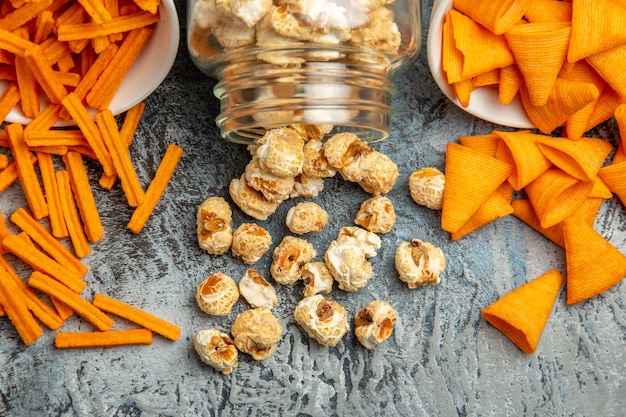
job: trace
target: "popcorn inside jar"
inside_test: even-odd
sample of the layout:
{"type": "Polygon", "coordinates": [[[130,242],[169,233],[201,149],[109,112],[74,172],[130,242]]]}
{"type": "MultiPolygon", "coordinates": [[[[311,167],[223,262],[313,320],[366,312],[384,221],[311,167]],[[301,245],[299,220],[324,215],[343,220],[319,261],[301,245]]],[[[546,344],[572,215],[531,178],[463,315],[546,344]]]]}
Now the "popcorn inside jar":
{"type": "Polygon", "coordinates": [[[390,105],[395,89],[392,79],[398,69],[405,67],[417,57],[421,47],[421,6],[419,0],[317,0],[187,0],[187,44],[192,60],[201,71],[218,80],[213,92],[221,103],[221,113],[215,118],[224,138],[239,143],[255,143],[269,128],[290,125],[327,125],[335,128],[327,134],[350,131],[371,142],[386,138],[389,133],[392,109],[390,105]]]}

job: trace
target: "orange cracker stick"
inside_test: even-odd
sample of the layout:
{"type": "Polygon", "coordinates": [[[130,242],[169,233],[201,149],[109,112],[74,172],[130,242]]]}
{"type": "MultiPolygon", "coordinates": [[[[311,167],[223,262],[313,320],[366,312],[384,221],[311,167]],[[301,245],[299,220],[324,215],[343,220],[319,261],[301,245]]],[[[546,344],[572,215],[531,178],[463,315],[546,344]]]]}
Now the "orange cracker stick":
{"type": "Polygon", "coordinates": [[[30,265],[35,269],[51,276],[66,286],[73,291],[77,293],[81,291],[85,288],[86,284],[81,278],[81,274],[72,269],[63,266],[30,243],[13,234],[9,234],[3,238],[2,243],[8,250],[30,265]]]}
{"type": "Polygon", "coordinates": [[[74,87],[78,86],[81,79],[80,75],[76,73],[64,71],[55,71],[54,73],[59,83],[65,86],[74,87]]]}
{"type": "Polygon", "coordinates": [[[78,0],[79,4],[80,3],[91,18],[92,21],[97,24],[101,24],[110,21],[112,18],[110,14],[106,8],[101,0],[78,0]]]}
{"type": "Polygon", "coordinates": [[[11,83],[7,88],[0,98],[0,116],[2,120],[5,120],[10,111],[18,104],[21,98],[20,93],[18,87],[15,83],[11,83]]]}
{"type": "Polygon", "coordinates": [[[104,24],[88,23],[72,24],[62,25],[58,27],[58,39],[62,41],[67,41],[98,38],[97,37],[126,32],[131,32],[137,29],[149,26],[159,21],[159,15],[143,11],[140,11],[135,13],[126,15],[119,16],[104,24]]]}
{"type": "Polygon", "coordinates": [[[71,187],[69,174],[63,170],[56,173],[58,189],[62,211],[64,218],[76,255],[80,258],[88,255],[91,249],[78,213],[71,187]]]}
{"type": "Polygon", "coordinates": [[[104,231],[87,175],[81,154],[74,151],[69,151],[64,157],[65,164],[70,177],[73,191],[85,230],[86,235],[91,242],[95,242],[102,238],[104,231]]]}
{"type": "Polygon", "coordinates": [[[45,10],[37,15],[35,26],[35,31],[32,37],[33,42],[39,44],[43,41],[48,38],[48,37],[55,27],[55,22],[52,10],[45,10]]]}
{"type": "Polygon", "coordinates": [[[136,207],[144,200],[145,194],[140,183],[126,146],[122,143],[122,139],[118,130],[116,121],[110,109],[96,113],[95,120],[106,146],[109,150],[116,171],[122,182],[122,187],[126,195],[128,203],[131,207],[136,207]]]}
{"type": "Polygon", "coordinates": [[[10,217],[11,221],[27,234],[32,240],[40,245],[40,247],[59,263],[76,271],[82,277],[88,272],[88,268],[78,259],[57,239],[37,221],[23,208],[18,208],[10,217]]]}
{"type": "Polygon", "coordinates": [[[58,299],[66,304],[71,308],[80,316],[90,323],[97,329],[101,331],[105,331],[110,329],[114,323],[112,319],[92,304],[51,277],[35,270],[27,281],[28,285],[58,299]]]}
{"type": "Polygon", "coordinates": [[[104,143],[100,132],[94,121],[81,101],[74,93],[69,93],[63,100],[63,104],[83,133],[90,146],[96,155],[104,171],[108,175],[112,175],[115,171],[111,157],[104,143]]]}
{"type": "Polygon", "coordinates": [[[180,328],[175,325],[129,305],[123,302],[101,294],[96,294],[93,299],[93,304],[97,307],[104,311],[126,319],[130,321],[153,331],[171,340],[177,340],[180,335],[180,328]]]}
{"type": "MultiPolygon", "coordinates": [[[[4,237],[10,233],[5,219],[3,214],[1,210],[0,211],[0,242],[4,237]]],[[[0,245],[0,254],[3,254],[7,252],[6,248],[4,246],[0,245]]]]}
{"type": "Polygon", "coordinates": [[[68,93],[67,89],[57,81],[55,74],[41,47],[37,46],[36,47],[29,49],[25,52],[24,56],[30,67],[37,81],[52,103],[61,103],[61,101],[68,93]]]}
{"type": "Polygon", "coordinates": [[[148,28],[140,28],[130,32],[122,43],[119,49],[107,67],[102,73],[86,97],[87,103],[93,108],[100,110],[106,109],[112,100],[127,73],[137,58],[152,34],[152,30],[148,28]]]}
{"type": "Polygon", "coordinates": [[[52,156],[49,154],[41,152],[36,152],[39,168],[48,205],[50,225],[51,227],[52,235],[57,238],[67,237],[68,233],[61,209],[52,156]]]}
{"type": "Polygon", "coordinates": [[[53,145],[68,146],[89,146],[84,134],[79,130],[74,130],[56,129],[54,130],[39,130],[33,131],[29,130],[25,130],[24,139],[27,145],[31,147],[36,147],[53,145]]]}
{"type": "Polygon", "coordinates": [[[146,191],[146,196],[144,201],[135,209],[127,226],[129,230],[135,233],[139,233],[147,221],[161,197],[182,155],[183,151],[178,145],[170,144],[167,149],[164,155],[152,181],[146,191]]]}
{"type": "Polygon", "coordinates": [[[55,347],[60,348],[88,348],[109,347],[127,345],[148,344],[152,344],[152,332],[147,329],[132,329],[128,330],[111,330],[103,332],[60,332],[55,335],[55,347]]]}
{"type": "Polygon", "coordinates": [[[29,310],[21,292],[12,280],[8,273],[4,268],[0,268],[0,303],[3,307],[7,315],[15,327],[18,333],[26,345],[30,345],[40,337],[43,333],[41,328],[29,310]]]}
{"type": "MultiPolygon", "coordinates": [[[[0,172],[0,193],[4,191],[9,187],[19,178],[18,173],[17,167],[15,162],[11,162],[7,167],[0,172]]],[[[31,164],[35,164],[37,160],[32,154],[30,160],[31,164]]]]}
{"type": "Polygon", "coordinates": [[[30,162],[32,154],[23,139],[23,129],[21,125],[17,124],[11,124],[5,128],[10,141],[12,150],[21,184],[30,208],[36,219],[42,219],[48,215],[48,209],[46,201],[38,179],[32,163],[30,162]]]}
{"type": "Polygon", "coordinates": [[[42,110],[36,118],[32,120],[24,130],[26,131],[37,130],[47,130],[53,126],[59,118],[60,111],[63,109],[62,105],[58,104],[51,103],[42,110]]]}
{"type": "Polygon", "coordinates": [[[64,321],[70,317],[74,314],[74,311],[66,304],[54,297],[50,296],[50,299],[57,312],[57,313],[61,318],[64,321]]]}
{"type": "Polygon", "coordinates": [[[42,12],[48,8],[52,4],[52,0],[40,0],[36,2],[28,2],[23,6],[16,9],[2,18],[0,21],[0,29],[12,32],[38,16],[42,12]]]}
{"type": "Polygon", "coordinates": [[[20,94],[21,108],[25,116],[29,118],[33,118],[40,112],[40,103],[38,91],[36,86],[37,82],[33,72],[32,71],[25,58],[20,57],[16,57],[15,62],[16,79],[20,94]]]}
{"type": "Polygon", "coordinates": [[[24,39],[17,35],[5,30],[0,29],[0,48],[16,55],[23,57],[26,51],[31,48],[38,46],[30,41],[24,39]]]}

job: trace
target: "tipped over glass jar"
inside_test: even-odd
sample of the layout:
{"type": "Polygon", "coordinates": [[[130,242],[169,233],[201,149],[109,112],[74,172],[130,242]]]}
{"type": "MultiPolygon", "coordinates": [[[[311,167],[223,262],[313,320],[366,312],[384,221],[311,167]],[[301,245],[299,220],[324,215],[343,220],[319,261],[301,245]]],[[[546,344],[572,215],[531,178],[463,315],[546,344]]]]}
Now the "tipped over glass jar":
{"type": "Polygon", "coordinates": [[[391,99],[396,89],[392,80],[395,73],[413,61],[420,51],[422,34],[420,0],[187,0],[187,43],[191,59],[201,71],[217,80],[213,93],[220,101],[220,113],[215,120],[223,137],[233,142],[252,144],[271,128],[289,125],[317,125],[332,126],[328,134],[350,131],[369,143],[384,139],[389,135],[392,110],[391,99]]]}

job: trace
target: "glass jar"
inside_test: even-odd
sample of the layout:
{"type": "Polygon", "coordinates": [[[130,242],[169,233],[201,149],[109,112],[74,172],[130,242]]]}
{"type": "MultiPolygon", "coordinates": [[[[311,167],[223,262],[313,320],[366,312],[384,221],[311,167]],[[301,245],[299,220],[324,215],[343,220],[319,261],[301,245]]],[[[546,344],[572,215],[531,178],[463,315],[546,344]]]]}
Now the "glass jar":
{"type": "Polygon", "coordinates": [[[328,134],[349,131],[369,142],[380,141],[389,135],[392,110],[391,99],[396,90],[392,80],[394,74],[415,59],[420,50],[422,37],[420,0],[187,0],[187,45],[192,60],[200,70],[217,80],[213,93],[220,101],[221,110],[216,120],[222,136],[230,141],[247,144],[253,143],[272,127],[288,125],[317,125],[332,126],[328,134]]]}

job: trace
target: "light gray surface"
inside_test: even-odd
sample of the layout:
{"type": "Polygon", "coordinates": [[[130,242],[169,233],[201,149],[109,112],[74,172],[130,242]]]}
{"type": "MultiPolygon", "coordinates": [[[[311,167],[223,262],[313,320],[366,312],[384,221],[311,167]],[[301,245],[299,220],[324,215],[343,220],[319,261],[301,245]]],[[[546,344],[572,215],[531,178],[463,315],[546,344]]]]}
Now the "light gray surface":
{"type": "MultiPolygon", "coordinates": [[[[183,329],[176,343],[156,336],[153,345],[89,350],[58,350],[53,347],[54,332],[48,331],[33,346],[25,347],[6,318],[0,320],[0,416],[126,416],[335,415],[346,416],[499,415],[617,416],[625,414],[626,296],[623,283],[584,303],[567,307],[561,293],[534,355],[525,355],[479,316],[481,310],[500,296],[552,268],[564,269],[564,252],[510,216],[454,243],[439,227],[440,214],[413,204],[406,183],[409,174],[422,165],[443,168],[445,144],[461,135],[488,133],[497,126],[471,118],[446,100],[430,78],[424,49],[415,65],[396,79],[399,90],[393,101],[397,110],[390,139],[372,146],[390,156],[399,165],[400,177],[390,196],[399,214],[395,228],[382,237],[383,245],[373,263],[375,275],[366,288],[351,294],[335,289],[331,295],[353,315],[369,301],[379,297],[392,303],[400,315],[391,339],[370,352],[360,346],[351,332],[335,348],[324,348],[307,338],[296,326],[291,314],[302,288],[300,284],[278,287],[280,302],[274,311],[285,330],[275,355],[261,363],[242,353],[239,366],[229,377],[219,374],[199,361],[190,341],[201,328],[217,327],[228,331],[235,315],[248,307],[240,300],[230,316],[212,319],[197,308],[193,295],[196,285],[212,272],[223,271],[238,279],[247,267],[229,255],[209,256],[197,247],[195,235],[195,208],[210,195],[228,196],[227,187],[232,178],[239,177],[249,157],[245,148],[219,139],[213,122],[218,106],[210,91],[213,82],[191,66],[183,42],[177,61],[166,81],[146,102],[147,108],[131,151],[143,185],[148,183],[168,143],[180,144],[186,151],[169,187],[145,229],[135,236],[124,228],[131,213],[118,186],[110,192],[94,187],[106,234],[85,260],[90,269],[84,296],[89,300],[97,291],[116,297],[174,322],[183,329]],[[449,263],[440,285],[409,290],[398,279],[393,267],[394,250],[400,241],[418,237],[442,247],[449,263]]],[[[355,185],[335,178],[326,180],[324,192],[315,200],[329,211],[331,222],[322,233],[308,237],[321,256],[341,226],[350,225],[359,205],[368,195],[355,185]]],[[[626,216],[623,205],[614,200],[605,202],[596,223],[597,229],[622,251],[626,252],[626,216]]],[[[263,226],[271,230],[276,245],[285,234],[284,215],[299,200],[289,200],[263,226]]],[[[0,197],[1,210],[6,214],[25,202],[16,186],[0,197]]],[[[613,121],[592,132],[600,137],[615,138],[618,131],[613,121]]],[[[61,330],[91,330],[90,324],[72,317],[61,330]]],[[[233,227],[253,220],[234,207],[233,227]]],[[[269,254],[256,267],[269,278],[269,254]]],[[[426,31],[431,2],[422,5],[426,31]]],[[[183,3],[178,0],[181,25],[185,29],[183,3]]],[[[94,183],[101,171],[93,165],[90,170],[94,183]]],[[[131,327],[118,318],[116,328],[131,327]]]]}

